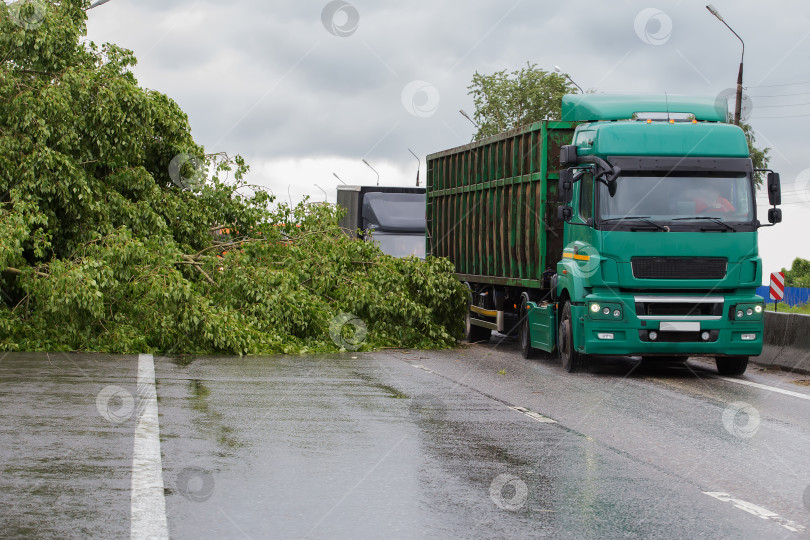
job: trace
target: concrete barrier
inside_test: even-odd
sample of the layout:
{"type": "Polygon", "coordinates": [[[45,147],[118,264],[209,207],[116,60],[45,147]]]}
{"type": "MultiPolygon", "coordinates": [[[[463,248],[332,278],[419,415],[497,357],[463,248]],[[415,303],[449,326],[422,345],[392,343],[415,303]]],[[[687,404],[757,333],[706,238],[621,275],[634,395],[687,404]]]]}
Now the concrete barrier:
{"type": "Polygon", "coordinates": [[[786,370],[804,373],[810,373],[810,315],[765,312],[765,323],[764,346],[762,356],[750,358],[753,363],[765,366],[782,368],[786,370]]]}

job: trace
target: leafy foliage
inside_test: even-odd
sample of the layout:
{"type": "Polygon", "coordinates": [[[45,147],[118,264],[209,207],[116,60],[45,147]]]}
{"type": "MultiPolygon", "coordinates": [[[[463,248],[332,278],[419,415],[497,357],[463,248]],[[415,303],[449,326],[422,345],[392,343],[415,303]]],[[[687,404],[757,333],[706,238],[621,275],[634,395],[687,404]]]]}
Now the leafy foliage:
{"type": "MultiPolygon", "coordinates": [[[[770,161],[769,153],[771,149],[766,147],[761,149],[756,146],[756,139],[753,129],[751,125],[741,121],[740,126],[744,131],[748,144],[750,156],[752,160],[754,169],[767,169],[770,161]]],[[[757,171],[754,175],[754,179],[757,186],[763,185],[765,174],[757,171]]]]}
{"type": "Polygon", "coordinates": [[[273,196],[244,182],[247,166],[240,156],[208,153],[192,139],[187,117],[174,101],[159,92],[140,88],[130,70],[136,61],[131,51],[112,45],[83,44],[86,2],[82,0],[23,0],[25,4],[0,7],[0,220],[0,350],[91,350],[115,352],[256,353],[335,350],[328,326],[340,313],[352,312],[369,326],[363,347],[450,347],[460,335],[465,294],[446,259],[396,259],[383,255],[376,246],[351,239],[337,227],[338,210],[329,205],[272,206],[273,196]],[[42,10],[35,24],[20,24],[21,13],[34,8],[42,10]]]}
{"type": "Polygon", "coordinates": [[[785,286],[790,287],[797,287],[806,288],[810,287],[810,261],[796,257],[792,263],[790,270],[782,269],[782,271],[785,275],[785,286]]]}
{"type": "Polygon", "coordinates": [[[475,108],[475,120],[479,128],[475,138],[479,139],[493,135],[509,129],[544,119],[560,119],[562,97],[566,94],[576,92],[576,88],[562,75],[545,71],[537,68],[536,64],[527,63],[527,67],[508,73],[505,69],[486,76],[476,72],[469,87],[469,95],[473,96],[475,108]]]}

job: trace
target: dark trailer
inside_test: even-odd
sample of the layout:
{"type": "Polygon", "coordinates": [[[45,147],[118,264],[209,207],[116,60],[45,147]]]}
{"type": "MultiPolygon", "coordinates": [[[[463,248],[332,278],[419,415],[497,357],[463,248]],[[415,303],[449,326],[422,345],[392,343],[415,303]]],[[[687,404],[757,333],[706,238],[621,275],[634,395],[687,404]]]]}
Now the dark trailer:
{"type": "Polygon", "coordinates": [[[337,204],[346,209],[346,214],[338,224],[350,234],[357,234],[359,238],[376,242],[384,253],[397,257],[414,256],[425,259],[425,243],[426,225],[425,214],[426,202],[425,187],[358,186],[338,186],[337,195],[337,204]]]}

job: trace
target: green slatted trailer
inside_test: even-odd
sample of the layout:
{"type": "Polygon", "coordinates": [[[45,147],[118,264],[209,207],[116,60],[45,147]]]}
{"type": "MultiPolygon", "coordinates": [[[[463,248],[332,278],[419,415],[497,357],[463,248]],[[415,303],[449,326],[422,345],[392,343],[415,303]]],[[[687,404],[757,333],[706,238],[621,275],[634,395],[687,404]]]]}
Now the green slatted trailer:
{"type": "MultiPolygon", "coordinates": [[[[754,173],[742,129],[726,122],[726,111],[713,98],[590,94],[563,97],[562,121],[542,121],[462,146],[427,156],[427,254],[449,258],[470,292],[466,323],[468,341],[486,341],[493,330],[517,334],[524,357],[536,350],[558,351],[565,369],[572,372],[591,362],[608,356],[639,356],[646,359],[683,361],[690,356],[714,356],[721,374],[743,374],[750,356],[762,353],[763,300],[754,293],[763,273],[757,246],[757,230],[764,225],[757,219],[754,173]]],[[[770,170],[767,191],[774,207],[767,214],[771,225],[781,221],[779,177],[770,170]]]]}
{"type": "Polygon", "coordinates": [[[469,284],[477,298],[472,304],[471,339],[478,341],[488,338],[491,330],[506,331],[517,323],[521,293],[541,303],[543,299],[550,300],[550,273],[562,256],[563,223],[556,219],[560,148],[572,140],[577,122],[542,121],[473,143],[431,155],[427,159],[427,249],[430,254],[449,258],[455,265],[459,278],[469,284]],[[504,304],[511,300],[511,308],[504,304]]]}
{"type": "Polygon", "coordinates": [[[449,258],[455,265],[461,279],[474,282],[542,288],[543,271],[549,266],[555,266],[562,253],[562,223],[556,221],[556,194],[558,178],[560,146],[571,141],[576,123],[543,121],[477,142],[428,156],[427,205],[428,235],[428,249],[431,254],[449,258]]]}

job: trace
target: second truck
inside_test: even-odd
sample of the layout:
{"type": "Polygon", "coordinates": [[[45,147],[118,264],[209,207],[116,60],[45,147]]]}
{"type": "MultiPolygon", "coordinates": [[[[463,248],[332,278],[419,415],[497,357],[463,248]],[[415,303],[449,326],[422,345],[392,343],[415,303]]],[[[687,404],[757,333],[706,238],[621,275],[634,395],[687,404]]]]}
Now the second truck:
{"type": "MultiPolygon", "coordinates": [[[[755,175],[745,135],[740,127],[727,123],[727,111],[712,98],[593,94],[564,96],[561,121],[543,121],[427,157],[427,254],[448,257],[470,290],[465,332],[469,341],[487,340],[493,330],[517,333],[522,354],[527,357],[535,350],[558,351],[564,368],[571,373],[605,356],[637,356],[677,361],[693,356],[714,356],[719,373],[738,376],[745,371],[749,356],[760,355],[763,346],[764,300],[754,293],[762,278],[762,262],[758,255],[757,232],[763,225],[757,213],[755,175]]],[[[771,171],[767,171],[768,221],[772,225],[781,221],[779,176],[771,171]]]]}

